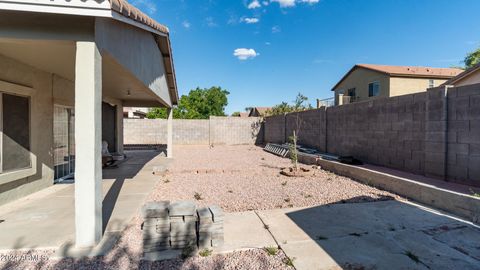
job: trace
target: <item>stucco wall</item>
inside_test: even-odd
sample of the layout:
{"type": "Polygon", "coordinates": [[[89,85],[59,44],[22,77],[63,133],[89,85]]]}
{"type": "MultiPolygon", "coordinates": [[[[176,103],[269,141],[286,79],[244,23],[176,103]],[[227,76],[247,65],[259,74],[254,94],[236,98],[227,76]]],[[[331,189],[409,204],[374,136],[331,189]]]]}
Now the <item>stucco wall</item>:
{"type": "Polygon", "coordinates": [[[31,153],[36,156],[36,167],[33,174],[27,177],[6,182],[0,174],[0,205],[47,187],[53,184],[53,158],[51,154],[53,145],[53,110],[52,87],[52,74],[40,71],[6,57],[0,56],[0,80],[33,88],[33,93],[30,98],[31,110],[30,119],[31,131],[30,140],[31,153]]]}
{"type": "Polygon", "coordinates": [[[264,142],[278,143],[280,144],[285,143],[287,137],[285,133],[286,128],[285,125],[286,125],[285,120],[285,115],[279,115],[275,116],[265,117],[264,124],[265,129],[264,132],[264,142]]]}
{"type": "MultiPolygon", "coordinates": [[[[403,95],[416,93],[421,92],[425,92],[427,88],[430,88],[429,83],[430,79],[426,78],[413,78],[395,77],[391,77],[390,80],[390,94],[389,92],[390,97],[403,95]]],[[[447,81],[446,79],[434,79],[434,87],[437,87],[447,81]]]]}
{"type": "Polygon", "coordinates": [[[347,93],[347,90],[351,88],[356,88],[356,95],[359,101],[369,99],[368,92],[368,84],[377,81],[380,83],[380,92],[379,97],[387,97],[388,93],[389,85],[390,81],[388,76],[382,73],[366,69],[361,68],[357,68],[343,81],[335,88],[335,96],[336,104],[338,104],[338,93],[343,90],[346,97],[347,93]]]}
{"type": "MultiPolygon", "coordinates": [[[[263,129],[261,123],[261,118],[251,117],[247,118],[231,117],[213,117],[208,120],[199,120],[177,119],[173,119],[173,143],[179,145],[210,145],[208,144],[218,145],[255,144],[263,141],[263,129]]],[[[140,145],[163,144],[167,143],[167,119],[124,119],[124,145],[140,145]]]]}
{"type": "Polygon", "coordinates": [[[165,69],[163,61],[163,57],[154,38],[153,34],[147,32],[138,28],[119,22],[108,19],[97,18],[95,26],[95,39],[100,50],[108,52],[118,62],[163,100],[166,105],[171,106],[171,101],[168,88],[165,69]]]}

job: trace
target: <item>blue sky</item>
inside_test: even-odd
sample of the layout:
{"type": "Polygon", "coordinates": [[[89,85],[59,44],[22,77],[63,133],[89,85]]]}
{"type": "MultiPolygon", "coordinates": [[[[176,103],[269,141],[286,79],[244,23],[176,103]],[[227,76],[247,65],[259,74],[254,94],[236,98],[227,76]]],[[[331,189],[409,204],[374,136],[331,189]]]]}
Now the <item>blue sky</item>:
{"type": "Polygon", "coordinates": [[[190,89],[198,87],[220,86],[230,91],[229,104],[225,112],[243,111],[246,106],[271,106],[284,101],[293,101],[298,91],[307,96],[313,106],[316,98],[327,98],[332,96],[331,88],[355,63],[448,67],[460,64],[466,53],[480,47],[480,31],[479,0],[260,0],[130,0],[133,4],[170,29],[178,86],[180,95],[187,94],[190,89]]]}

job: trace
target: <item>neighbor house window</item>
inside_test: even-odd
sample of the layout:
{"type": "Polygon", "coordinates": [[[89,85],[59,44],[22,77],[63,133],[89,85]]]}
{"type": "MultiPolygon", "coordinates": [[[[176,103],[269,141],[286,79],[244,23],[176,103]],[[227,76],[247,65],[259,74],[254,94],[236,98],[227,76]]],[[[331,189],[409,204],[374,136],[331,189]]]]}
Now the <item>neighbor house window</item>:
{"type": "Polygon", "coordinates": [[[30,101],[28,97],[13,95],[4,93],[0,93],[1,118],[0,129],[1,133],[0,156],[0,160],[1,164],[0,169],[1,173],[32,167],[31,166],[30,151],[30,101]]]}
{"type": "Polygon", "coordinates": [[[350,98],[350,101],[353,101],[351,102],[355,101],[356,95],[356,88],[351,88],[347,90],[347,94],[350,98]]]}
{"type": "Polygon", "coordinates": [[[429,79],[429,88],[433,88],[435,84],[435,81],[433,79],[429,79]]]}
{"type": "Polygon", "coordinates": [[[376,82],[369,83],[368,87],[369,93],[369,97],[376,96],[378,96],[380,93],[380,83],[378,81],[374,81],[376,82]]]}

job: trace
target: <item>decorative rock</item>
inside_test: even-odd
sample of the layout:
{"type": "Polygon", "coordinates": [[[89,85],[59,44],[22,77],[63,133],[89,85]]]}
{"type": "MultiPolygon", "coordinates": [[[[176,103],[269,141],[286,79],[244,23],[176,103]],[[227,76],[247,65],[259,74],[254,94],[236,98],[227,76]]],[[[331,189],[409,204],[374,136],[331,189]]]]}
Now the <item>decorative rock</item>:
{"type": "Polygon", "coordinates": [[[144,219],[153,218],[168,218],[169,212],[168,214],[168,210],[170,203],[169,201],[161,201],[159,202],[149,202],[145,204],[142,208],[141,213],[142,211],[142,216],[144,219]]]}
{"type": "Polygon", "coordinates": [[[170,217],[177,216],[194,216],[196,211],[196,207],[194,203],[190,201],[180,201],[172,203],[171,203],[168,208],[170,217]]]}

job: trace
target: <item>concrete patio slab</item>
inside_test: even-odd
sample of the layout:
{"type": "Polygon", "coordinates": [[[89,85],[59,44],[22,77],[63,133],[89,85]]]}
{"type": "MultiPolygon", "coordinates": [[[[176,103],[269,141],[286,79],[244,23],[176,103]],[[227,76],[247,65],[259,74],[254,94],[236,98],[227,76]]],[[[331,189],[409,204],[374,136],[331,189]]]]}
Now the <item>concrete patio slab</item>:
{"type": "Polygon", "coordinates": [[[305,208],[280,209],[257,212],[263,221],[268,225],[270,231],[281,247],[290,258],[294,258],[293,263],[297,269],[329,269],[353,267],[355,269],[426,269],[480,269],[480,261],[478,257],[480,230],[477,226],[434,210],[415,204],[396,201],[347,204],[338,204],[305,208]]]}
{"type": "MultiPolygon", "coordinates": [[[[59,248],[59,256],[72,253],[67,250],[73,247],[75,226],[74,219],[74,184],[63,184],[53,186],[43,191],[7,205],[0,207],[0,219],[6,220],[0,224],[0,250],[43,248],[59,248]]],[[[130,158],[116,168],[104,169],[102,186],[104,197],[103,202],[104,238],[99,246],[94,251],[78,251],[79,254],[101,253],[107,250],[115,241],[119,234],[131,220],[140,208],[145,199],[160,178],[152,174],[152,168],[170,161],[165,158],[158,157],[159,152],[149,151],[134,151],[126,153],[130,158]]]]}

